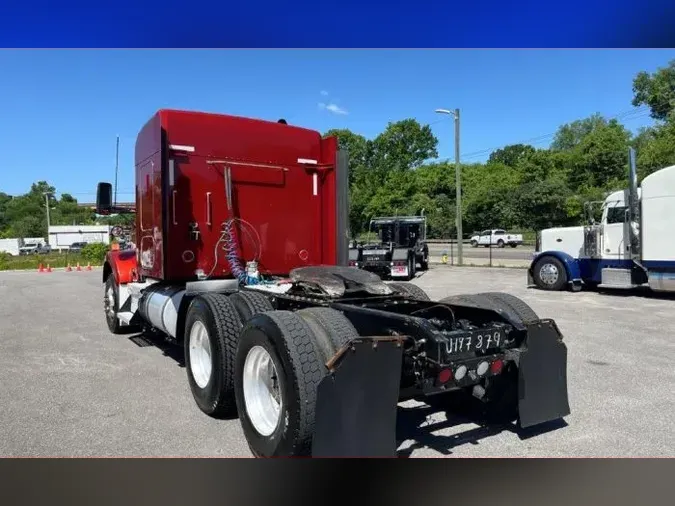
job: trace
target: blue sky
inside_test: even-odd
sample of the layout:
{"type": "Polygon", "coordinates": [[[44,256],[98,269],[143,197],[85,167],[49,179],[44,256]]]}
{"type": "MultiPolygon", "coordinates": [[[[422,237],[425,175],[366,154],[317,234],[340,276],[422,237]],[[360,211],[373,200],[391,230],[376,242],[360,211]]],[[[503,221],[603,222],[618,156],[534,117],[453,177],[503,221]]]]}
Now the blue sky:
{"type": "MultiPolygon", "coordinates": [[[[47,180],[61,192],[69,192],[81,201],[93,201],[97,181],[114,179],[115,137],[120,134],[119,201],[133,200],[133,152],[136,132],[158,108],[170,107],[228,113],[274,120],[282,117],[295,124],[324,131],[330,128],[347,128],[372,139],[391,121],[412,117],[430,124],[439,141],[440,158],[454,157],[452,118],[435,114],[434,108],[461,108],[461,153],[467,162],[486,160],[490,148],[540,138],[534,145],[545,148],[559,125],[598,112],[609,116],[631,110],[632,78],[641,70],[653,71],[675,57],[675,50],[551,50],[343,50],[250,50],[178,51],[140,50],[0,51],[0,147],[3,154],[0,171],[0,190],[12,194],[26,193],[33,181],[47,180]]],[[[626,127],[634,129],[651,123],[644,111],[627,115],[626,127]]]]}

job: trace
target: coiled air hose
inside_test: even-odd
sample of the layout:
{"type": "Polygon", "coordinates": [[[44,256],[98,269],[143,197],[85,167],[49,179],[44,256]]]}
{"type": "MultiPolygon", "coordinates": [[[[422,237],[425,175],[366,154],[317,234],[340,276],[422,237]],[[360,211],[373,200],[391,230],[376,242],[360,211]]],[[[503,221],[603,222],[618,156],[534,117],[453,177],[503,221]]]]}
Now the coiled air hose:
{"type": "Polygon", "coordinates": [[[235,219],[229,219],[224,224],[224,229],[222,237],[226,254],[226,258],[232,273],[239,282],[244,285],[252,285],[261,284],[261,280],[248,274],[239,257],[239,246],[234,224],[235,219]]]}

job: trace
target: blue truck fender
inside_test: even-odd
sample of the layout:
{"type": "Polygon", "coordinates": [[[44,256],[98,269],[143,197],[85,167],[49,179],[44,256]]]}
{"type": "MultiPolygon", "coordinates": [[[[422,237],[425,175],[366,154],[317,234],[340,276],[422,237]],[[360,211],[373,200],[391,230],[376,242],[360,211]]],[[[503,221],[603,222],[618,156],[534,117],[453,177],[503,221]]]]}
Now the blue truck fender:
{"type": "Polygon", "coordinates": [[[581,269],[579,263],[579,259],[573,257],[565,252],[553,250],[547,250],[549,251],[538,252],[534,255],[528,270],[528,284],[533,284],[533,269],[539,259],[547,256],[551,256],[561,261],[566,271],[568,282],[570,284],[575,288],[580,287],[583,282],[581,275],[581,269]]]}

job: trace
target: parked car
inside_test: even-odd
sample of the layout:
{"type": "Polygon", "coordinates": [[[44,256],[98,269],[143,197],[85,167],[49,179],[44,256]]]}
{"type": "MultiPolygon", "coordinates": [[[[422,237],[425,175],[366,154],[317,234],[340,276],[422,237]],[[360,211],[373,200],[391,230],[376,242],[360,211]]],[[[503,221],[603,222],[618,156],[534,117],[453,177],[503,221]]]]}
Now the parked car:
{"type": "Polygon", "coordinates": [[[51,247],[49,244],[37,243],[26,243],[23,247],[19,248],[19,255],[45,254],[51,253],[51,247]]]}
{"type": "Polygon", "coordinates": [[[88,242],[75,242],[70,245],[69,252],[74,253],[80,253],[85,246],[87,246],[88,242]]]}
{"type": "Polygon", "coordinates": [[[494,229],[492,230],[488,230],[482,231],[479,235],[475,235],[471,237],[470,243],[472,247],[476,247],[481,246],[488,247],[495,245],[502,248],[508,245],[514,248],[523,242],[522,234],[507,234],[505,230],[501,229],[494,229]]]}

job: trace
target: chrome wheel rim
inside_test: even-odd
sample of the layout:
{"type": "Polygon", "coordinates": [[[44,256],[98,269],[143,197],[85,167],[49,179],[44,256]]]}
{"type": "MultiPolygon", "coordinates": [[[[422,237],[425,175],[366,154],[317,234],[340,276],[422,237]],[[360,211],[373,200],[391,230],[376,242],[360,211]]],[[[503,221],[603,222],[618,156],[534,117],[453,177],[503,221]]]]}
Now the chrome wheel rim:
{"type": "Polygon", "coordinates": [[[107,288],[104,299],[104,309],[107,317],[112,319],[115,315],[115,303],[114,305],[115,297],[114,290],[112,286],[107,288]]]}
{"type": "Polygon", "coordinates": [[[254,346],[248,353],[245,360],[243,371],[243,389],[245,406],[249,418],[256,431],[263,436],[270,436],[278,426],[283,405],[276,366],[269,352],[261,346],[254,346]]]}
{"type": "Polygon", "coordinates": [[[212,371],[212,367],[211,348],[209,335],[205,325],[197,319],[194,323],[191,329],[189,339],[189,357],[192,376],[198,387],[203,389],[208,383],[210,379],[212,371]]]}
{"type": "Polygon", "coordinates": [[[552,285],[557,282],[559,275],[558,267],[550,263],[548,263],[543,265],[540,269],[539,274],[540,278],[544,284],[548,285],[552,285]]]}

